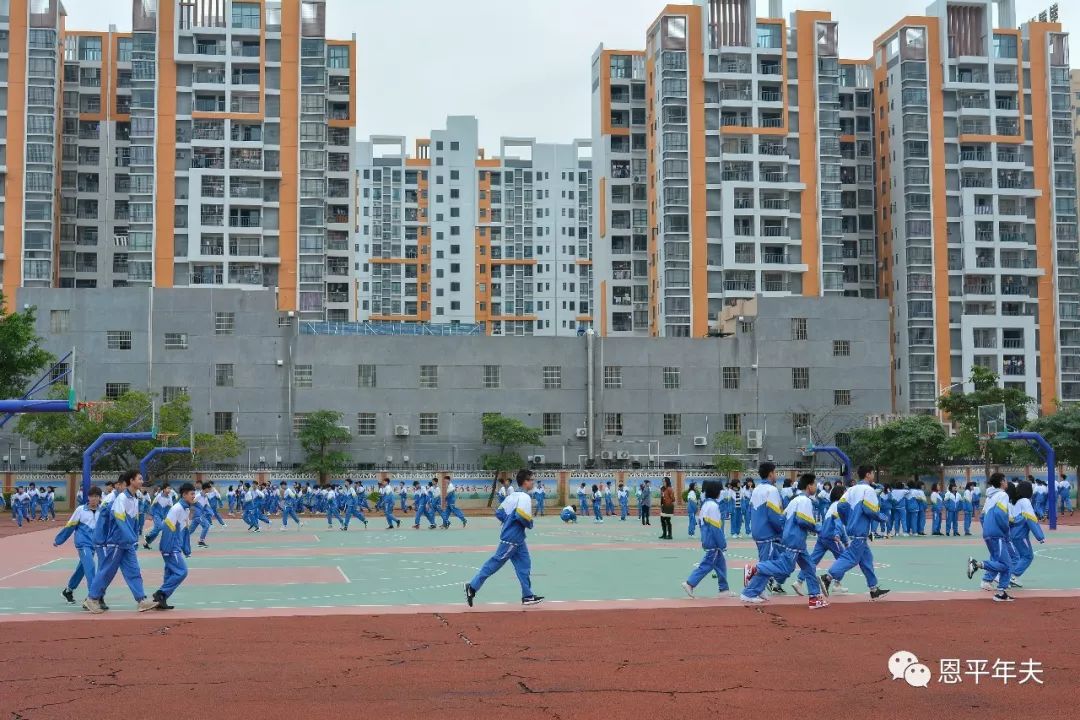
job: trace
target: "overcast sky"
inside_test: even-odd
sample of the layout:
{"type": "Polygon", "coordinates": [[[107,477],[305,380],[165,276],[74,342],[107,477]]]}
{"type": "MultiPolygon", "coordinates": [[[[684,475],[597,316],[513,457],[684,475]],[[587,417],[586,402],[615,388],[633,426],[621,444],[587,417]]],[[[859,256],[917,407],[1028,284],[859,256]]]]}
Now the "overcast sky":
{"type": "MultiPolygon", "coordinates": [[[[611,49],[643,48],[646,29],[666,3],[662,0],[328,0],[327,26],[330,37],[346,38],[355,33],[359,41],[359,133],[362,138],[372,134],[406,135],[409,139],[426,136],[450,114],[470,114],[479,117],[482,145],[497,149],[499,136],[531,136],[543,141],[562,142],[590,135],[590,58],[600,42],[611,49]]],[[[922,14],[929,3],[924,0],[784,0],[784,16],[796,9],[830,10],[840,23],[841,54],[845,57],[869,57],[872,40],[904,15],[922,14]]],[[[69,29],[106,29],[110,22],[125,32],[131,28],[131,0],[65,0],[69,29]]],[[[1064,29],[1080,28],[1080,0],[1060,2],[1064,29]]],[[[1049,0],[1017,0],[1017,18],[1026,20],[1048,6],[1049,0]]],[[[1077,29],[1072,55],[1074,67],[1080,63],[1080,33],[1077,29]]],[[[768,0],[757,0],[762,13],[768,8],[768,0]]]]}

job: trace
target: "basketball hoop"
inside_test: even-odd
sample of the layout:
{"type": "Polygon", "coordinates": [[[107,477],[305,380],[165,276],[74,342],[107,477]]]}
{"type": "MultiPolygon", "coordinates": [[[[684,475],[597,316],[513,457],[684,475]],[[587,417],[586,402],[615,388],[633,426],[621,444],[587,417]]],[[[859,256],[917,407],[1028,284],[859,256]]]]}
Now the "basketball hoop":
{"type": "Polygon", "coordinates": [[[814,444],[812,430],[811,426],[807,425],[805,426],[799,426],[795,428],[795,445],[796,449],[804,457],[812,457],[814,454],[814,444]]]}
{"type": "Polygon", "coordinates": [[[80,411],[85,411],[88,418],[94,422],[99,423],[103,421],[104,415],[115,403],[111,401],[87,401],[78,403],[77,408],[80,411]]]}

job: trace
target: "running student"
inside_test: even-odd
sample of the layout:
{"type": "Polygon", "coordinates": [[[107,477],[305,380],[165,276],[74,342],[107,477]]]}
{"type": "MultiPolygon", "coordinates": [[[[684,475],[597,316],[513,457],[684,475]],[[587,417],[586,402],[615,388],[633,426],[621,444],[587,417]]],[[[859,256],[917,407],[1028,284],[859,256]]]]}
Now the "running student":
{"type": "Polygon", "coordinates": [[[101,602],[117,571],[121,571],[140,612],[154,609],[157,604],[145,595],[137,554],[138,537],[135,526],[137,520],[138,504],[134,494],[142,487],[143,479],[139,471],[129,470],[120,475],[118,483],[122,491],[117,494],[110,506],[110,511],[99,518],[95,528],[95,536],[100,528],[104,534],[104,551],[102,560],[83,606],[94,615],[104,612],[101,602]]]}
{"type": "Polygon", "coordinates": [[[1001,489],[1005,482],[1004,474],[994,472],[988,483],[986,505],[982,520],[982,534],[990,556],[986,561],[980,561],[970,557],[967,564],[967,575],[970,580],[978,569],[985,570],[982,585],[983,589],[992,588],[991,584],[994,577],[998,579],[997,592],[993,599],[998,602],[1010,602],[1015,599],[1007,593],[1011,578],[1013,563],[1008,546],[1010,539],[1009,512],[1009,501],[1008,493],[1001,489]]]}
{"type": "Polygon", "coordinates": [[[808,533],[818,530],[813,515],[813,503],[811,499],[816,493],[815,474],[807,473],[801,476],[797,484],[798,493],[792,499],[785,510],[785,522],[778,555],[772,560],[760,563],[753,567],[750,574],[750,581],[739,598],[743,603],[760,604],[764,600],[760,597],[765,588],[767,579],[774,579],[780,582],[799,567],[806,579],[809,594],[808,607],[813,610],[828,607],[829,603],[824,597],[828,590],[819,584],[815,575],[815,567],[810,561],[807,551],[806,540],[808,533]]]}
{"type": "Polygon", "coordinates": [[[522,592],[522,604],[527,606],[539,604],[544,598],[533,593],[530,580],[531,560],[526,542],[526,530],[533,528],[532,503],[530,493],[534,485],[533,473],[524,468],[517,473],[518,490],[510,493],[499,509],[505,517],[500,535],[500,543],[495,553],[480,569],[472,580],[465,585],[466,602],[472,608],[476,595],[488,578],[500,569],[508,560],[513,564],[522,592]]]}
{"type": "Polygon", "coordinates": [[[164,572],[163,585],[152,595],[157,609],[170,611],[174,607],[168,604],[168,600],[187,576],[188,571],[185,559],[191,556],[190,529],[190,513],[196,497],[195,485],[185,483],[180,488],[179,501],[173,505],[165,519],[160,546],[160,551],[164,561],[164,572]]]}
{"type": "MultiPolygon", "coordinates": [[[[379,480],[379,491],[381,499],[380,505],[388,525],[387,529],[394,529],[401,526],[401,521],[395,518],[394,514],[394,508],[395,494],[388,479],[379,480]]],[[[403,498],[402,507],[406,505],[403,498]]],[[[402,494],[402,498],[407,497],[402,494]]]]}
{"type": "Polygon", "coordinates": [[[93,539],[102,494],[101,489],[95,486],[90,488],[88,500],[85,504],[77,507],[71,518],[54,540],[54,547],[61,547],[70,536],[75,535],[74,542],[79,561],[75,570],[61,594],[69,604],[75,604],[74,593],[85,576],[89,588],[95,577],[95,561],[93,539]]]}
{"type": "MultiPolygon", "coordinates": [[[[817,535],[817,539],[809,560],[814,569],[809,571],[801,571],[797,580],[793,587],[797,595],[803,595],[804,584],[808,582],[811,577],[816,577],[816,567],[824,558],[826,554],[831,553],[835,559],[839,559],[846,547],[848,541],[848,537],[838,509],[839,502],[846,490],[839,481],[832,489],[828,498],[830,504],[824,512],[821,527],[817,535]]],[[[834,582],[829,592],[847,592],[838,582],[834,582]]]]}
{"type": "MultiPolygon", "coordinates": [[[[751,496],[751,534],[756,544],[759,563],[776,559],[779,554],[779,544],[785,525],[785,518],[781,505],[781,496],[775,485],[777,477],[775,464],[770,462],[760,464],[758,474],[762,482],[755,487],[751,496]]],[[[782,587],[783,578],[770,577],[767,590],[779,594],[786,594],[782,587]]],[[[744,584],[749,583],[753,564],[747,564],[744,569],[744,584]]]]}
{"type": "MultiPolygon", "coordinates": [[[[727,546],[719,506],[717,501],[723,486],[720,480],[706,480],[703,484],[704,501],[699,516],[691,515],[691,522],[696,522],[700,520],[702,548],[706,554],[682,586],[687,595],[694,599],[694,590],[709,573],[715,573],[718,580],[718,593],[725,593],[729,591],[726,563],[724,552],[727,546]]],[[[690,535],[695,535],[691,530],[690,535]]]]}
{"type": "MultiPolygon", "coordinates": [[[[457,505],[456,500],[456,488],[450,476],[446,475],[444,478],[446,485],[445,491],[446,495],[442,516],[443,528],[450,528],[450,517],[452,515],[461,521],[463,528],[467,526],[467,519],[457,505]]],[[[537,488],[536,494],[540,499],[538,500],[539,510],[539,514],[542,515],[543,501],[542,488],[537,488]]]]}
{"type": "Polygon", "coordinates": [[[1009,587],[1022,588],[1019,579],[1032,563],[1034,556],[1031,540],[1032,535],[1042,545],[1045,541],[1045,535],[1040,525],[1031,501],[1033,494],[1033,485],[1026,480],[1018,484],[1016,491],[1017,499],[1010,518],[1011,522],[1010,536],[1012,544],[1016,551],[1019,559],[1014,568],[1013,577],[1009,587]]]}
{"type": "Polygon", "coordinates": [[[851,541],[841,555],[821,578],[822,585],[826,594],[834,583],[842,581],[845,574],[857,565],[864,574],[868,586],[871,599],[875,600],[887,594],[890,590],[880,588],[873,566],[873,559],[868,540],[870,524],[874,518],[886,523],[886,519],[880,510],[877,494],[868,482],[874,470],[867,466],[860,466],[857,471],[858,477],[857,483],[846,491],[837,505],[838,512],[845,521],[845,529],[851,541]]]}

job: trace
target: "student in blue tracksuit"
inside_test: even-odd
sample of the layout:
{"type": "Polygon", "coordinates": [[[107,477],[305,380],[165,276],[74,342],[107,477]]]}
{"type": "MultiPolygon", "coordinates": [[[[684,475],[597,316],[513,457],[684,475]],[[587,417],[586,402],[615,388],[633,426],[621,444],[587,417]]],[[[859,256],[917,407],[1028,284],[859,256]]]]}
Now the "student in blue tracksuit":
{"type": "Polygon", "coordinates": [[[796,493],[796,489],[791,479],[789,478],[785,478],[779,491],[782,503],[782,509],[785,509],[794,497],[796,493]]]}
{"type": "Polygon", "coordinates": [[[156,602],[146,597],[143,587],[142,577],[137,556],[138,537],[135,526],[138,510],[138,505],[135,494],[142,486],[143,480],[139,471],[129,470],[120,475],[118,485],[121,490],[114,499],[110,507],[107,535],[104,540],[103,560],[98,568],[83,607],[93,614],[105,612],[101,604],[105,591],[112,581],[117,571],[121,572],[137,604],[138,611],[142,612],[156,608],[156,602]]]}
{"type": "Polygon", "coordinates": [[[731,527],[733,520],[734,509],[737,503],[737,493],[729,487],[722,487],[718,501],[718,506],[720,510],[721,518],[726,534],[729,527],[731,527]]]}
{"type": "Polygon", "coordinates": [[[814,500],[815,512],[815,519],[819,522],[824,522],[826,512],[831,504],[830,499],[832,488],[831,483],[825,481],[819,490],[814,500]]]}
{"type": "MultiPolygon", "coordinates": [[[[724,484],[719,480],[706,480],[703,484],[703,491],[705,499],[700,511],[701,543],[705,554],[701,561],[682,585],[683,589],[691,598],[695,597],[694,591],[701,581],[711,573],[715,573],[718,580],[718,593],[725,593],[729,591],[726,563],[724,554],[727,544],[717,500],[724,484]]],[[[691,513],[691,523],[700,519],[691,513]]],[[[692,483],[690,492],[696,492],[692,483]]]]}
{"type": "Polygon", "coordinates": [[[488,578],[496,572],[508,561],[512,562],[521,587],[523,605],[528,606],[539,604],[544,598],[535,594],[530,586],[531,560],[526,542],[526,530],[533,528],[532,501],[530,495],[534,485],[533,473],[524,468],[518,472],[516,479],[518,489],[508,495],[500,507],[505,517],[500,534],[500,543],[494,554],[479,570],[474,578],[465,585],[466,602],[471,608],[474,603],[474,598],[488,578]]]}
{"type": "Polygon", "coordinates": [[[601,510],[602,494],[598,485],[594,484],[592,487],[592,505],[594,517],[594,522],[601,523],[603,522],[603,518],[601,510]]]}
{"type": "Polygon", "coordinates": [[[56,520],[55,501],[55,487],[50,486],[47,493],[46,504],[47,513],[50,520],[56,520]]]}
{"type": "MultiPolygon", "coordinates": [[[[463,528],[467,526],[467,519],[457,505],[456,488],[450,475],[444,476],[446,494],[442,516],[443,528],[449,528],[451,515],[460,520],[463,528]]],[[[541,499],[537,502],[540,509],[537,513],[542,515],[542,509],[543,505],[541,488],[537,488],[537,494],[541,499]]]]}
{"type": "Polygon", "coordinates": [[[231,516],[235,514],[237,506],[237,500],[235,494],[235,490],[234,486],[230,485],[227,491],[227,498],[228,512],[231,516]]]}
{"type": "Polygon", "coordinates": [[[577,494],[579,502],[578,506],[584,514],[588,514],[589,510],[592,506],[591,505],[590,495],[587,489],[586,483],[582,482],[577,490],[577,494]]]}
{"type": "MultiPolygon", "coordinates": [[[[780,549],[779,545],[785,525],[785,518],[781,504],[781,496],[775,485],[777,477],[775,464],[770,462],[760,464],[758,472],[761,482],[754,488],[751,498],[751,535],[756,544],[759,563],[775,559],[779,555],[780,549]]],[[[785,594],[782,585],[782,580],[770,577],[767,590],[779,594],[785,594]]],[[[748,563],[744,568],[744,585],[748,584],[752,575],[753,565],[748,563]]]]}
{"type": "Polygon", "coordinates": [[[826,594],[835,582],[842,582],[844,575],[857,565],[863,573],[869,589],[871,599],[876,600],[891,591],[879,587],[873,564],[873,557],[868,540],[871,519],[877,516],[883,523],[885,519],[881,512],[876,491],[868,484],[874,468],[860,465],[857,472],[858,482],[844,493],[837,506],[841,518],[845,518],[845,528],[849,538],[849,543],[842,554],[821,578],[826,594]]]}
{"type": "Polygon", "coordinates": [[[196,482],[196,491],[194,499],[192,525],[201,528],[200,536],[198,542],[198,547],[207,548],[206,538],[212,526],[212,514],[209,501],[206,494],[206,483],[196,482]]]}
{"type": "Polygon", "coordinates": [[[741,510],[743,527],[741,531],[737,532],[733,532],[733,537],[739,537],[740,534],[751,535],[752,507],[752,495],[755,488],[755,484],[752,479],[747,479],[743,485],[739,492],[739,501],[741,510]]]}
{"type": "Polygon", "coordinates": [[[962,503],[962,498],[955,483],[951,483],[943,499],[946,520],[945,525],[945,536],[951,535],[959,536],[958,513],[962,503]]]}
{"type": "Polygon", "coordinates": [[[961,501],[960,508],[963,513],[964,536],[969,536],[972,534],[970,530],[976,506],[974,505],[975,499],[973,488],[976,487],[974,482],[968,482],[965,489],[961,494],[961,501]]]}
{"type": "Polygon", "coordinates": [[[1066,473],[1061,473],[1056,488],[1058,496],[1059,510],[1060,515],[1067,511],[1071,516],[1074,512],[1071,500],[1071,484],[1066,473]]]}
{"type": "Polygon", "coordinates": [[[572,505],[564,508],[560,514],[560,519],[565,523],[577,523],[577,516],[576,509],[572,505]]]}
{"type": "MultiPolygon", "coordinates": [[[[400,502],[400,511],[403,515],[408,513],[408,492],[405,482],[400,482],[397,492],[397,496],[400,502]]],[[[392,515],[393,508],[391,506],[390,510],[392,515]]],[[[391,497],[393,494],[391,491],[391,497]]]]}
{"type": "Polygon", "coordinates": [[[414,529],[419,529],[421,518],[426,515],[427,499],[427,494],[419,481],[414,481],[413,486],[412,495],[413,505],[415,509],[414,529]]]}
{"type": "Polygon", "coordinates": [[[221,527],[227,527],[227,524],[224,520],[219,511],[222,501],[218,492],[212,481],[204,483],[204,494],[206,494],[209,503],[211,518],[217,521],[221,527]]]}
{"type": "Polygon", "coordinates": [[[545,508],[546,492],[543,486],[542,482],[536,484],[537,485],[534,491],[533,496],[536,506],[536,515],[541,517],[545,515],[545,508]]]}
{"type": "Polygon", "coordinates": [[[944,500],[940,490],[940,484],[936,483],[932,486],[930,498],[930,504],[932,515],[932,535],[939,536],[943,534],[941,531],[942,527],[942,518],[944,507],[944,500]]]}
{"type": "Polygon", "coordinates": [[[282,498],[282,528],[287,527],[288,521],[291,517],[298,528],[302,525],[296,510],[299,499],[297,492],[292,488],[288,487],[286,482],[282,481],[280,484],[280,490],[282,498]]]}
{"type": "Polygon", "coordinates": [[[433,478],[427,486],[428,502],[426,507],[425,516],[428,520],[429,528],[433,529],[437,526],[436,517],[441,518],[442,512],[441,508],[442,492],[437,478],[433,478]]]}
{"type": "Polygon", "coordinates": [[[333,528],[333,522],[336,518],[340,527],[344,527],[344,521],[341,516],[338,509],[338,495],[332,485],[326,488],[323,492],[323,499],[328,528],[333,528]]]}
{"type": "Polygon", "coordinates": [[[247,481],[244,485],[245,489],[242,499],[243,505],[243,520],[248,526],[249,532],[260,532],[257,510],[255,506],[255,491],[247,481]]]}
{"type": "Polygon", "coordinates": [[[1046,518],[1046,501],[1047,497],[1046,492],[1048,488],[1043,481],[1035,479],[1033,475],[1028,475],[1028,481],[1032,483],[1033,487],[1033,493],[1032,504],[1036,515],[1040,520],[1046,518]]]}
{"type": "MultiPolygon", "coordinates": [[[[803,595],[804,584],[808,583],[812,575],[816,579],[816,568],[828,553],[832,554],[834,559],[839,559],[847,546],[848,538],[844,524],[838,510],[839,502],[846,490],[839,481],[830,492],[829,498],[830,504],[824,512],[820,530],[813,550],[810,554],[809,560],[814,569],[808,571],[800,571],[798,579],[794,585],[795,592],[799,595],[803,595]]],[[[829,593],[847,592],[839,583],[834,581],[829,593]]]]}
{"type": "Polygon", "coordinates": [[[173,503],[171,488],[167,482],[164,482],[151,503],[149,511],[152,523],[151,531],[143,538],[143,545],[146,549],[150,549],[151,545],[159,535],[163,528],[164,518],[173,503]]]}
{"type": "Polygon", "coordinates": [[[997,592],[993,599],[998,602],[1011,602],[1014,598],[1007,593],[1010,583],[1013,567],[1013,562],[1007,545],[1010,541],[1009,506],[1009,498],[1006,490],[1001,489],[1005,482],[1004,474],[994,473],[988,481],[986,507],[982,522],[982,535],[990,555],[987,560],[979,561],[972,557],[967,561],[967,575],[970,580],[978,570],[983,569],[985,573],[983,583],[988,582],[986,576],[997,577],[998,581],[997,592]]]}
{"type": "Polygon", "coordinates": [[[61,547],[70,536],[75,535],[74,542],[79,561],[75,570],[62,592],[63,596],[69,604],[75,604],[74,593],[85,576],[88,586],[92,583],[95,575],[96,563],[94,552],[93,535],[102,495],[101,488],[91,487],[87,503],[77,507],[71,518],[54,540],[54,547],[61,547]]]}
{"type": "Polygon", "coordinates": [[[394,516],[395,492],[391,486],[389,480],[384,478],[379,481],[380,505],[388,525],[387,529],[394,529],[401,526],[401,521],[394,516]]]}
{"type": "Polygon", "coordinates": [[[163,584],[152,596],[158,610],[174,610],[172,605],[168,604],[168,600],[187,576],[188,571],[185,559],[190,557],[191,551],[189,518],[196,494],[195,486],[186,482],[180,489],[178,502],[171,507],[165,518],[161,541],[159,548],[164,561],[164,573],[163,584]]]}
{"type": "Polygon", "coordinates": [[[779,552],[773,559],[759,563],[752,568],[750,581],[739,597],[743,603],[758,604],[763,602],[762,596],[768,579],[776,579],[779,583],[798,567],[805,574],[809,595],[809,609],[829,607],[824,592],[815,575],[815,567],[811,564],[806,545],[807,535],[818,530],[813,517],[813,503],[811,499],[816,493],[815,474],[807,473],[799,478],[797,485],[798,494],[794,496],[785,511],[785,522],[779,552]]]}
{"type": "Polygon", "coordinates": [[[607,481],[602,490],[604,496],[605,512],[606,516],[615,516],[615,507],[612,486],[612,481],[607,481]]]}
{"type": "Polygon", "coordinates": [[[1033,562],[1034,554],[1031,542],[1032,535],[1042,545],[1045,541],[1045,535],[1039,523],[1031,502],[1033,494],[1033,485],[1027,481],[1023,481],[1017,486],[1016,491],[1017,500],[1014,507],[1010,530],[1011,540],[1018,556],[1018,561],[1013,570],[1013,576],[1010,587],[1023,588],[1019,580],[1033,562]]]}
{"type": "MultiPolygon", "coordinates": [[[[687,513],[689,522],[688,533],[689,537],[694,537],[699,521],[698,515],[699,505],[697,486],[695,482],[691,482],[687,491],[686,499],[687,513]]],[[[719,502],[717,505],[719,515],[719,502]]]]}
{"type": "Polygon", "coordinates": [[[628,516],[629,508],[629,491],[621,481],[618,486],[617,496],[619,505],[619,509],[620,521],[625,522],[628,516]]]}
{"type": "Polygon", "coordinates": [[[906,525],[908,534],[913,536],[918,534],[918,516],[919,508],[918,499],[919,483],[913,480],[908,483],[905,501],[906,517],[906,525]]]}
{"type": "Polygon", "coordinates": [[[26,488],[18,489],[18,487],[12,497],[12,509],[13,517],[18,527],[22,527],[24,519],[29,521],[28,514],[31,500],[26,488]]]}
{"type": "Polygon", "coordinates": [[[907,503],[908,491],[902,481],[895,481],[889,493],[890,495],[892,508],[888,528],[888,533],[893,536],[905,536],[908,534],[907,519],[907,503]]]}
{"type": "Polygon", "coordinates": [[[879,506],[881,510],[881,515],[885,518],[884,522],[877,518],[871,520],[869,533],[873,534],[876,530],[886,538],[892,537],[893,502],[891,492],[891,488],[884,485],[871,483],[871,488],[874,489],[879,499],[879,506]]]}
{"type": "Polygon", "coordinates": [[[729,489],[733,495],[732,510],[732,517],[730,531],[731,538],[738,539],[743,522],[743,504],[740,492],[740,483],[736,480],[730,482],[729,489]]]}
{"type": "Polygon", "coordinates": [[[363,496],[364,491],[361,484],[359,491],[347,481],[348,486],[344,492],[344,502],[345,502],[343,531],[348,531],[350,520],[355,517],[363,523],[365,528],[368,526],[368,522],[360,507],[368,503],[363,496]]]}

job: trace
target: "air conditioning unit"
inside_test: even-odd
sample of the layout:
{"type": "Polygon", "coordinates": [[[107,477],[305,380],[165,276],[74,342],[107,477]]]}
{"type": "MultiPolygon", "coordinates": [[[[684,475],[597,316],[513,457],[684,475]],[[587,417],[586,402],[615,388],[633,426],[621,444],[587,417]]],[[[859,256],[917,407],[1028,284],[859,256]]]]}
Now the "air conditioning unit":
{"type": "Polygon", "coordinates": [[[630,451],[618,451],[617,455],[617,459],[622,460],[628,460],[630,457],[630,451]]]}
{"type": "Polygon", "coordinates": [[[535,464],[540,465],[545,463],[545,457],[542,455],[536,455],[531,457],[531,461],[535,464]]]}
{"type": "Polygon", "coordinates": [[[632,182],[636,184],[639,184],[644,182],[644,180],[643,176],[639,175],[634,175],[632,178],[632,182]]]}
{"type": "Polygon", "coordinates": [[[752,429],[747,431],[747,448],[751,450],[758,450],[762,448],[763,442],[763,430],[752,429]]]}
{"type": "Polygon", "coordinates": [[[575,434],[577,438],[588,438],[588,428],[577,428],[575,434]]]}
{"type": "Polygon", "coordinates": [[[614,459],[614,453],[610,451],[601,451],[601,460],[610,460],[614,459]]]}
{"type": "Polygon", "coordinates": [[[693,439],[693,443],[695,447],[704,447],[708,444],[706,436],[695,436],[693,439]]]}
{"type": "Polygon", "coordinates": [[[406,437],[410,435],[410,431],[409,426],[405,425],[395,425],[394,430],[395,436],[402,437],[406,437]]]}

